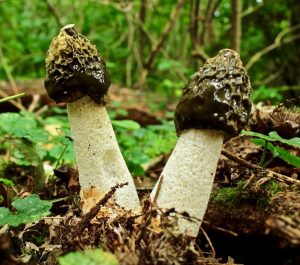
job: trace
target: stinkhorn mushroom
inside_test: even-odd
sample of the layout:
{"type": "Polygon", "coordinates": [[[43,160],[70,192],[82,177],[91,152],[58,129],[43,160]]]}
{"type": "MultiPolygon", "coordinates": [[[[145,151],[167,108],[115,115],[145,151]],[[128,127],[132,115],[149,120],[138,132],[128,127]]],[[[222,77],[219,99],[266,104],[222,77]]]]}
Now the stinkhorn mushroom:
{"type": "Polygon", "coordinates": [[[46,61],[46,72],[45,87],[50,97],[58,103],[63,102],[67,103],[69,121],[74,143],[76,158],[79,174],[79,178],[81,189],[81,196],[83,204],[83,213],[88,212],[114,185],[122,183],[127,183],[129,184],[116,191],[115,196],[116,202],[122,207],[135,212],[139,211],[140,205],[136,189],[132,178],[121,153],[109,118],[106,109],[108,91],[111,81],[106,69],[106,65],[98,52],[96,47],[86,38],[76,31],[73,24],[65,26],[61,29],[59,35],[53,39],[48,51],[46,61]]]}
{"type": "Polygon", "coordinates": [[[159,207],[163,209],[175,208],[176,212],[187,212],[191,218],[196,218],[192,221],[182,216],[178,216],[178,224],[179,232],[193,237],[197,236],[202,221],[207,207],[219,158],[220,158],[223,140],[226,135],[238,134],[248,121],[251,108],[250,96],[251,88],[249,79],[238,54],[230,49],[222,49],[216,57],[208,59],[204,66],[199,69],[184,88],[183,94],[175,110],[174,122],[179,139],[168,161],[161,174],[160,179],[151,193],[151,199],[159,207]]]}

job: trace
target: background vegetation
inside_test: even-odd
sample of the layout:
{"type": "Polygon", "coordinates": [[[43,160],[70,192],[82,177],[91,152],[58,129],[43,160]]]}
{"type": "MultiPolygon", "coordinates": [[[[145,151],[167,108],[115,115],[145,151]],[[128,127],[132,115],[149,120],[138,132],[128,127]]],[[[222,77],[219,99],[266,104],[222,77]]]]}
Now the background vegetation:
{"type": "Polygon", "coordinates": [[[278,102],[281,98],[282,91],[289,96],[295,95],[299,89],[300,69],[299,65],[300,51],[300,13],[297,0],[278,1],[260,0],[239,1],[235,0],[190,0],[167,1],[149,0],[117,1],[111,0],[98,1],[94,0],[45,0],[37,1],[1,0],[0,7],[0,79],[6,79],[10,77],[28,79],[44,77],[44,59],[51,40],[63,25],[74,23],[79,31],[88,37],[95,44],[106,61],[114,83],[125,86],[179,96],[183,84],[204,62],[207,58],[215,55],[220,49],[229,47],[239,51],[249,73],[256,92],[254,96],[255,101],[271,98],[278,102]]]}

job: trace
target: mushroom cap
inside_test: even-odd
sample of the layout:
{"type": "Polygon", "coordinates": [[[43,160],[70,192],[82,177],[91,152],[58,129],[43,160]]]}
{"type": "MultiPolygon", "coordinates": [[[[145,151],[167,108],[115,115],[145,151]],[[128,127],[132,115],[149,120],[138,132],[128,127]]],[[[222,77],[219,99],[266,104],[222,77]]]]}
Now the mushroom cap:
{"type": "Polygon", "coordinates": [[[109,75],[107,72],[105,63],[99,54],[96,47],[86,38],[75,30],[73,23],[62,28],[58,36],[51,41],[47,55],[46,62],[46,78],[44,84],[50,98],[54,99],[57,103],[64,102],[73,102],[87,95],[91,97],[95,102],[105,104],[105,96],[111,83],[109,75]]]}
{"type": "Polygon", "coordinates": [[[190,128],[199,129],[206,129],[221,130],[229,134],[238,134],[240,131],[248,122],[252,104],[249,98],[252,89],[249,79],[240,59],[239,54],[229,49],[222,49],[216,57],[208,59],[204,65],[193,75],[191,79],[185,87],[182,95],[175,111],[175,115],[174,119],[177,133],[190,128]]]}

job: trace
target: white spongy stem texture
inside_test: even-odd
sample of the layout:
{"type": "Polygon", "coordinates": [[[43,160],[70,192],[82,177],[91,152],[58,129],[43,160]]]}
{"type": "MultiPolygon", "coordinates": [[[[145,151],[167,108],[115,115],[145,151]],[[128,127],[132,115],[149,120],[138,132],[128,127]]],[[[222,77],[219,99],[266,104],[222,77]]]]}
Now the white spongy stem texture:
{"type": "Polygon", "coordinates": [[[207,207],[219,158],[220,158],[223,141],[224,136],[222,132],[213,130],[206,130],[190,129],[182,132],[174,149],[165,167],[162,172],[159,180],[151,193],[151,200],[159,207],[166,210],[173,208],[179,213],[186,212],[192,217],[198,218],[192,222],[178,214],[178,224],[179,232],[194,237],[198,236],[197,235],[207,207]]]}
{"type": "Polygon", "coordinates": [[[128,182],[128,185],[118,189],[115,194],[116,202],[121,206],[136,213],[140,211],[140,204],[136,189],[132,178],[121,153],[108,115],[105,106],[96,104],[88,97],[84,97],[72,103],[68,103],[68,113],[72,135],[74,143],[76,158],[79,174],[79,179],[81,187],[81,193],[83,204],[83,212],[89,211],[111,188],[117,184],[128,182]]]}

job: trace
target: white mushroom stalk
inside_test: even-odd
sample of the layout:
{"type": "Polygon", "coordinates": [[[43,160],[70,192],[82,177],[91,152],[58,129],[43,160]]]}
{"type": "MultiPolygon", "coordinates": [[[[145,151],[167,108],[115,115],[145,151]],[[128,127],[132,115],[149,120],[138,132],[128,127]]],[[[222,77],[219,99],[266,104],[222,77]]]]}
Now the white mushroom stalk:
{"type": "Polygon", "coordinates": [[[151,194],[151,199],[159,207],[163,209],[175,208],[179,215],[177,215],[179,232],[190,236],[196,237],[205,214],[210,196],[219,158],[220,158],[223,140],[226,135],[236,134],[247,124],[251,108],[249,97],[251,90],[250,82],[238,54],[232,50],[224,49],[215,57],[208,60],[205,64],[192,78],[186,86],[175,111],[175,124],[179,139],[161,175],[159,180],[151,194]],[[186,218],[179,213],[188,213],[191,218],[186,218]]]}
{"type": "Polygon", "coordinates": [[[88,212],[115,185],[123,183],[129,184],[116,191],[115,196],[116,202],[121,206],[136,213],[140,211],[140,204],[136,189],[132,178],[121,153],[109,118],[106,109],[107,94],[110,83],[110,79],[106,69],[105,63],[100,56],[95,46],[91,44],[89,40],[77,32],[72,24],[62,28],[58,36],[54,38],[49,48],[46,63],[46,74],[45,87],[50,97],[57,102],[67,102],[68,114],[74,145],[81,189],[81,196],[83,204],[82,209],[84,213],[88,212]]]}

